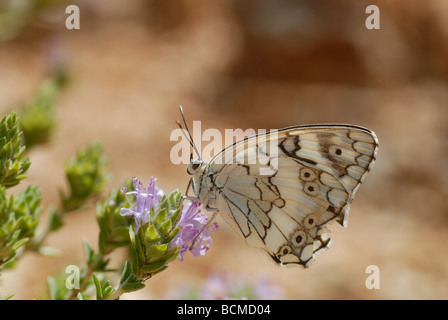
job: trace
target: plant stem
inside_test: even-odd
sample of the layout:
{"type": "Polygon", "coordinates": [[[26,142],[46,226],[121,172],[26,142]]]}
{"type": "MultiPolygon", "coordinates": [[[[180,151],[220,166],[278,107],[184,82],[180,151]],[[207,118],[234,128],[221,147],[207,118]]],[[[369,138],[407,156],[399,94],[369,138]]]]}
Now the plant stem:
{"type": "MultiPolygon", "coordinates": [[[[95,271],[94,268],[89,267],[87,270],[86,274],[83,278],[81,283],[79,289],[73,290],[69,297],[65,300],[73,300],[77,298],[78,293],[82,293],[86,288],[90,279],[95,271]]],[[[94,261],[93,266],[97,265],[97,264],[103,260],[104,256],[102,255],[98,255],[98,256],[94,261]]]]}
{"type": "Polygon", "coordinates": [[[126,293],[121,287],[120,285],[111,295],[107,296],[104,300],[119,300],[120,296],[125,293],[126,293]]]}

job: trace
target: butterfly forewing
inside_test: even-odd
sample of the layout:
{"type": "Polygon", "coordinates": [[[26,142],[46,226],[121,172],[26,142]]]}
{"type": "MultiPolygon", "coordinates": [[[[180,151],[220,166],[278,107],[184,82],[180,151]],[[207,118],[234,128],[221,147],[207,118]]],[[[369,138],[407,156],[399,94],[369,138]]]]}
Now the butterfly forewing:
{"type": "Polygon", "coordinates": [[[297,264],[307,267],[314,259],[316,255],[324,250],[331,244],[326,226],[329,222],[336,221],[346,227],[349,206],[359,185],[374,163],[378,145],[375,134],[371,131],[361,127],[346,125],[317,125],[286,128],[275,132],[251,137],[238,142],[226,148],[212,159],[205,168],[198,182],[202,185],[196,196],[209,206],[216,206],[229,225],[251,245],[265,250],[276,262],[284,265],[297,264]]]}

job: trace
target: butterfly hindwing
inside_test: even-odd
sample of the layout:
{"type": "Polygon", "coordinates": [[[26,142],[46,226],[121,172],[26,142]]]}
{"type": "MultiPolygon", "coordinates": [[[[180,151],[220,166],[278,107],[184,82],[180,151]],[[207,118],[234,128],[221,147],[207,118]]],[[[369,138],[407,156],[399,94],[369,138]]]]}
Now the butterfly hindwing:
{"type": "Polygon", "coordinates": [[[326,225],[333,220],[346,227],[349,207],[357,188],[373,164],[377,148],[377,140],[373,132],[360,127],[341,125],[320,125],[318,126],[301,126],[279,130],[276,134],[269,134],[256,136],[242,140],[227,148],[213,158],[203,173],[207,178],[207,188],[203,189],[202,198],[216,205],[224,219],[230,224],[237,233],[245,238],[248,244],[263,249],[278,263],[286,265],[295,264],[307,267],[314,259],[316,255],[326,249],[331,243],[326,225]]]}

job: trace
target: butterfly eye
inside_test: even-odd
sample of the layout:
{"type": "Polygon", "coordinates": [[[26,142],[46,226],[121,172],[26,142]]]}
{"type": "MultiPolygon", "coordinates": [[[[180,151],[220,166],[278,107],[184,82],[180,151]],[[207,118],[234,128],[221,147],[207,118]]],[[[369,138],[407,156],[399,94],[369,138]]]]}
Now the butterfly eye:
{"type": "Polygon", "coordinates": [[[193,163],[192,165],[192,169],[195,170],[201,165],[198,163],[193,163]]]}

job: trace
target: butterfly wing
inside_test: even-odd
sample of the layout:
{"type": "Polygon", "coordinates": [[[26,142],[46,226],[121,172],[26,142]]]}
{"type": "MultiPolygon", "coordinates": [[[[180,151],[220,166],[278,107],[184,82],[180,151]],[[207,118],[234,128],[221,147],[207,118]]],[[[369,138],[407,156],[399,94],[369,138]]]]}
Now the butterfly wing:
{"type": "Polygon", "coordinates": [[[343,227],[347,225],[349,206],[357,189],[373,165],[378,147],[378,142],[374,132],[361,127],[345,125],[314,125],[287,128],[280,130],[275,134],[258,135],[240,141],[226,148],[211,160],[206,171],[215,193],[213,199],[227,223],[252,246],[263,249],[278,263],[286,265],[296,264],[308,267],[317,255],[329,247],[331,243],[326,226],[330,221],[338,221],[343,227]]]}

